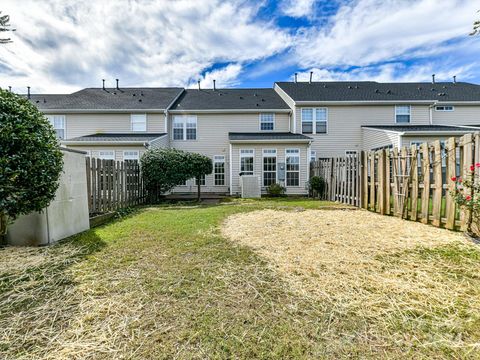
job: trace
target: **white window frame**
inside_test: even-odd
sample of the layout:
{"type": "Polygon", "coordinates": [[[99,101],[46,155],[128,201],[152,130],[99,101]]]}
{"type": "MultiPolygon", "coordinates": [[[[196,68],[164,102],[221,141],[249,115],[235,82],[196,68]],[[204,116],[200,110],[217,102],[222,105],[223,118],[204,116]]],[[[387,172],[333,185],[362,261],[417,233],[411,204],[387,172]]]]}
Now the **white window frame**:
{"type": "MultiPolygon", "coordinates": [[[[266,148],[268,149],[262,149],[262,187],[268,187],[268,185],[265,185],[265,171],[264,166],[265,166],[264,162],[264,158],[269,157],[275,157],[275,172],[274,170],[275,175],[275,179],[274,183],[278,183],[278,153],[276,147],[275,149],[269,148],[271,149],[266,148]]],[[[274,172],[272,171],[268,171],[269,173],[274,172]]]]}
{"type": "Polygon", "coordinates": [[[345,156],[354,155],[354,156],[358,156],[358,150],[345,150],[345,156]]]}
{"type": "Polygon", "coordinates": [[[310,150],[310,159],[309,157],[310,162],[315,161],[317,160],[316,151],[317,150],[310,150]]]}
{"type": "Polygon", "coordinates": [[[410,124],[412,119],[411,110],[411,105],[407,105],[395,105],[394,114],[394,118],[395,124],[410,124]],[[409,121],[407,122],[398,122],[397,120],[397,116],[399,115],[408,115],[409,117],[409,121]],[[401,108],[408,108],[408,114],[404,113],[400,113],[397,111],[401,108]]]}
{"type": "Polygon", "coordinates": [[[435,106],[435,111],[442,112],[453,112],[455,109],[455,107],[451,105],[437,105],[439,106],[435,106]]]}
{"type": "Polygon", "coordinates": [[[131,130],[133,132],[146,132],[147,130],[147,114],[130,114],[131,130]],[[139,131],[139,129],[134,129],[135,125],[142,125],[142,127],[139,131]]]}
{"type": "MultiPolygon", "coordinates": [[[[172,121],[172,141],[196,141],[198,138],[198,120],[196,115],[174,115],[172,121]],[[188,124],[192,124],[195,123],[195,139],[187,139],[187,134],[188,124]],[[182,129],[182,139],[175,139],[175,124],[179,124],[182,126],[176,129],[182,129]]],[[[190,127],[191,130],[194,127],[190,127]]]]}
{"type": "Polygon", "coordinates": [[[62,140],[66,139],[66,116],[64,115],[46,115],[47,118],[50,123],[55,130],[58,139],[62,140]],[[62,126],[63,127],[56,127],[55,125],[55,121],[57,120],[61,120],[62,126]],[[63,136],[59,136],[57,130],[63,130],[63,136]]]}
{"type": "Polygon", "coordinates": [[[139,161],[140,155],[139,156],[139,151],[137,150],[124,150],[123,153],[123,160],[132,160],[139,161]],[[127,159],[126,157],[126,153],[136,153],[136,157],[134,158],[127,159]]]}
{"type": "Polygon", "coordinates": [[[242,158],[247,158],[251,157],[253,158],[252,165],[252,173],[250,174],[242,174],[245,175],[254,175],[255,171],[255,149],[239,149],[239,160],[240,158],[239,165],[239,173],[242,173],[242,158]],[[248,151],[248,153],[243,154],[244,151],[248,151]]]}
{"type": "Polygon", "coordinates": [[[226,165],[225,156],[223,155],[214,155],[213,160],[213,185],[216,186],[226,186],[226,165]],[[223,180],[223,184],[216,184],[216,177],[217,173],[218,175],[222,174],[222,173],[218,173],[216,172],[216,168],[215,164],[217,163],[223,163],[223,180]]]}
{"type": "Polygon", "coordinates": [[[286,148],[285,151],[285,186],[291,188],[297,187],[297,188],[301,186],[301,152],[299,148],[286,148]],[[298,171],[288,171],[287,158],[293,154],[288,154],[288,151],[295,151],[297,152],[296,156],[298,156],[298,171]],[[298,172],[298,179],[299,181],[298,185],[288,185],[288,172],[298,172]]]}
{"type": "MultiPolygon", "coordinates": [[[[307,107],[305,108],[301,108],[300,115],[301,113],[301,131],[303,134],[303,122],[308,122],[303,120],[303,110],[312,110],[312,133],[310,134],[323,135],[327,135],[329,130],[328,121],[329,117],[328,108],[326,107],[321,107],[311,108],[307,107]],[[317,110],[324,110],[325,112],[325,120],[321,120],[317,119],[317,110]],[[325,130],[327,131],[323,132],[317,133],[317,123],[325,123],[325,130]]],[[[311,133],[307,133],[305,134],[309,134],[311,133]]],[[[310,122],[310,120],[307,121],[310,122]]]]}
{"type": "Polygon", "coordinates": [[[260,113],[259,116],[259,131],[275,131],[276,124],[275,113],[260,113]],[[268,129],[266,130],[262,129],[262,124],[264,123],[268,124],[272,123],[273,127],[272,129],[268,129]],[[262,121],[262,116],[264,115],[271,115],[272,117],[272,121],[262,121]]]}
{"type": "Polygon", "coordinates": [[[98,157],[99,159],[108,160],[115,160],[115,150],[110,150],[104,149],[102,150],[98,150],[98,157]],[[105,157],[105,155],[102,156],[101,154],[102,152],[107,153],[111,153],[112,155],[112,157],[108,156],[109,157],[105,157]]]}

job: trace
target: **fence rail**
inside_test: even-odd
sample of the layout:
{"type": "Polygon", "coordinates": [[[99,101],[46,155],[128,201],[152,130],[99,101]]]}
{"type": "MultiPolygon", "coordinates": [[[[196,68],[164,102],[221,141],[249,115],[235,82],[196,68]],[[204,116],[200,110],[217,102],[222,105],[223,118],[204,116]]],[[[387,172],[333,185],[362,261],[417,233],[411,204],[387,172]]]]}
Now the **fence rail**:
{"type": "Polygon", "coordinates": [[[144,203],[146,200],[145,192],[138,162],[134,161],[119,161],[100,159],[87,157],[86,160],[88,197],[89,213],[92,215],[110,212],[123,208],[144,203]]]}
{"type": "MultiPolygon", "coordinates": [[[[466,180],[473,176],[470,167],[480,162],[480,133],[464,135],[460,138],[450,138],[445,141],[437,141],[407,147],[360,152],[359,156],[321,159],[311,164],[311,175],[321,176],[326,182],[327,186],[323,194],[317,194],[323,199],[336,201],[364,208],[385,215],[393,215],[407,219],[450,229],[466,230],[471,220],[471,214],[457,205],[453,194],[456,185],[452,178],[461,177],[466,180]]],[[[480,169],[475,167],[475,174],[480,176],[480,169]]]]}

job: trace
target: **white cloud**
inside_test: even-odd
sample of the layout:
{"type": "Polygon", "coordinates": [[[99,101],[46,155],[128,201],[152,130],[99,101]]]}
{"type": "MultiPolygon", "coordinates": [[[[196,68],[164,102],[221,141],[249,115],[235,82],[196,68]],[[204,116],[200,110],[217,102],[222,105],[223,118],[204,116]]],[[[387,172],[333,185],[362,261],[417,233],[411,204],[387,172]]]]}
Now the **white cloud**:
{"type": "Polygon", "coordinates": [[[224,1],[218,0],[187,1],[126,1],[104,0],[100,1],[60,0],[37,1],[33,0],[2,0],[2,11],[11,16],[11,23],[18,30],[12,37],[14,42],[0,48],[1,87],[12,85],[18,90],[30,84],[34,91],[67,91],[85,86],[99,86],[101,78],[106,78],[111,85],[117,76],[124,86],[182,86],[196,81],[202,71],[219,62],[239,64],[213,75],[218,76],[219,82],[232,83],[227,77],[239,72],[238,67],[243,63],[262,59],[283,51],[290,46],[291,40],[287,33],[267,22],[254,21],[256,7],[241,0],[224,1]]]}
{"type": "Polygon", "coordinates": [[[225,67],[211,71],[206,73],[202,76],[196,81],[192,82],[189,86],[190,88],[194,88],[198,87],[198,80],[200,80],[200,86],[205,89],[213,87],[213,80],[216,80],[216,87],[219,88],[233,87],[239,84],[239,76],[242,71],[242,66],[238,64],[230,64],[225,67]]]}
{"type": "Polygon", "coordinates": [[[285,15],[298,18],[303,17],[308,17],[312,16],[315,0],[283,0],[280,4],[280,11],[285,15]]]}
{"type": "Polygon", "coordinates": [[[395,60],[403,56],[408,56],[412,52],[420,52],[416,55],[421,56],[421,51],[433,53],[443,51],[445,42],[460,37],[467,37],[472,25],[478,5],[474,0],[407,0],[403,1],[391,0],[361,0],[348,5],[344,4],[330,20],[327,27],[306,29],[297,35],[295,48],[293,53],[302,68],[312,67],[339,66],[343,65],[364,66],[379,62],[395,60]]]}

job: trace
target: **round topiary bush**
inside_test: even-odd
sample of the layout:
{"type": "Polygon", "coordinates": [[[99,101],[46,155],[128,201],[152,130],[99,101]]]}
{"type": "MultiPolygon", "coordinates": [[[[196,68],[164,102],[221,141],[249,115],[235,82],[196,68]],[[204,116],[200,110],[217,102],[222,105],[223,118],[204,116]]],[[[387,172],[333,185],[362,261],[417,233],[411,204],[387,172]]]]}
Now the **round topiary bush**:
{"type": "Polygon", "coordinates": [[[285,196],[286,188],[281,185],[277,183],[272,183],[266,189],[268,196],[273,197],[280,197],[285,196]]]}
{"type": "Polygon", "coordinates": [[[44,209],[53,199],[58,186],[58,182],[63,166],[63,156],[54,130],[44,115],[32,104],[26,99],[13,93],[0,89],[0,236],[4,237],[8,224],[20,215],[44,209]]]}
{"type": "Polygon", "coordinates": [[[313,176],[312,178],[311,176],[309,183],[311,192],[312,191],[316,191],[319,196],[323,195],[324,192],[326,187],[326,183],[324,179],[321,177],[317,176],[313,176]]]}

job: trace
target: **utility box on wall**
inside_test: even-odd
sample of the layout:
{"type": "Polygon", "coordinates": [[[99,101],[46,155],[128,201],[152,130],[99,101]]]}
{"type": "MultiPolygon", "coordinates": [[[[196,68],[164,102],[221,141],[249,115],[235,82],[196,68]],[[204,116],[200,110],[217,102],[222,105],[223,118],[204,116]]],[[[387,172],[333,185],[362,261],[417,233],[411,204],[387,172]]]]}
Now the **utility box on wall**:
{"type": "Polygon", "coordinates": [[[277,178],[279,182],[281,182],[285,181],[285,163],[278,163],[277,178]]]}
{"type": "Polygon", "coordinates": [[[46,209],[38,213],[33,213],[19,217],[13,224],[8,227],[7,240],[8,244],[22,246],[34,246],[50,244],[72,235],[89,229],[89,214],[88,207],[86,173],[85,153],[78,151],[62,148],[64,166],[55,198],[46,209]]]}

